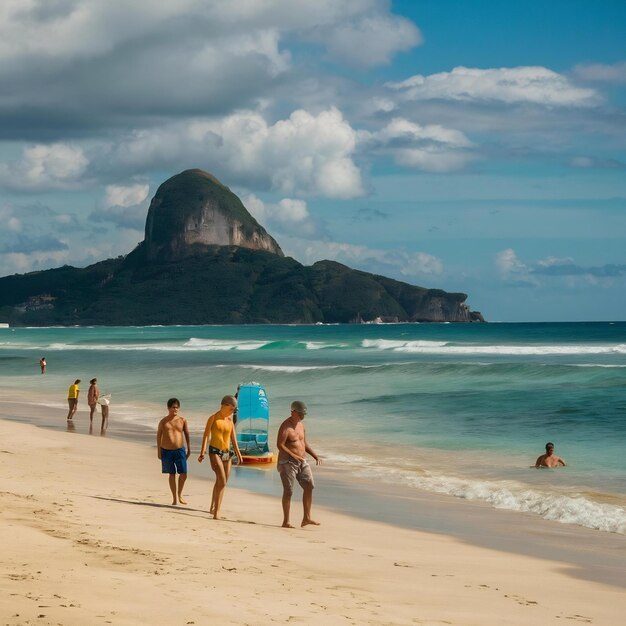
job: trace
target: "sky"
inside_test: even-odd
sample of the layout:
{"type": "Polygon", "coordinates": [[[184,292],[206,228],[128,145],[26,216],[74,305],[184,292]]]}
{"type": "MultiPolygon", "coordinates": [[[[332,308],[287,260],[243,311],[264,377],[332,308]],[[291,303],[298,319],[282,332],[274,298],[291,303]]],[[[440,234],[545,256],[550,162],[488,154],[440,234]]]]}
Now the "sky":
{"type": "Polygon", "coordinates": [[[626,3],[621,0],[463,0],[228,0],[1,0],[0,17],[0,276],[68,265],[82,266],[130,252],[143,238],[147,208],[160,183],[189,167],[207,170],[232,189],[288,255],[307,265],[324,258],[421,286],[468,293],[468,305],[491,321],[591,321],[626,320],[626,3]]]}

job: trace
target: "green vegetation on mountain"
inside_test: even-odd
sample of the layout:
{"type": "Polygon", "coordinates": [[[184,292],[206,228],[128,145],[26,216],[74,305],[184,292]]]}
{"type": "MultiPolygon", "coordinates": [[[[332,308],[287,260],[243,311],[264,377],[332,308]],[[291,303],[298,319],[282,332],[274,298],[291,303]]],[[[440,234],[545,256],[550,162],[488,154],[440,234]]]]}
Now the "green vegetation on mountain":
{"type": "Polygon", "coordinates": [[[282,251],[277,243],[246,209],[239,198],[227,187],[210,174],[198,169],[191,169],[174,176],[160,185],[150,205],[146,221],[144,247],[145,254],[150,259],[172,260],[196,253],[208,245],[234,245],[270,251],[282,256],[282,251]]]}
{"type": "MultiPolygon", "coordinates": [[[[294,259],[284,257],[278,246],[247,211],[236,196],[210,175],[199,170],[189,170],[161,185],[151,206],[153,228],[146,227],[146,240],[125,257],[103,261],[85,268],[65,267],[0,278],[0,321],[16,325],[117,325],[283,323],[343,323],[381,319],[385,321],[482,321],[480,314],[471,312],[465,304],[466,295],[419,287],[353,269],[332,261],[321,261],[307,268],[294,259]],[[248,247],[231,245],[187,244],[186,250],[180,250],[181,232],[189,229],[189,221],[219,195],[220,233],[232,222],[240,231],[246,229],[248,247]],[[150,256],[148,247],[156,243],[168,247],[173,240],[177,242],[178,254],[150,256]],[[263,237],[276,251],[254,248],[260,241],[263,237]]],[[[207,241],[215,235],[209,231],[207,241]]]]}

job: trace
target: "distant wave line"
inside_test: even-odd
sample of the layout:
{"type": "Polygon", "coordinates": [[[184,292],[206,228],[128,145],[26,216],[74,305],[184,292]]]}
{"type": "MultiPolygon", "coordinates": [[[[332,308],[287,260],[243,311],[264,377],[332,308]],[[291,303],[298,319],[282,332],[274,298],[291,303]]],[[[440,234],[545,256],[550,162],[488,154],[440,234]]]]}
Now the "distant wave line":
{"type": "MultiPolygon", "coordinates": [[[[300,340],[258,340],[202,339],[193,337],[181,343],[116,343],[90,344],[55,342],[45,345],[30,345],[14,341],[0,342],[0,350],[16,350],[49,351],[76,350],[191,352],[279,350],[284,349],[313,351],[326,350],[343,350],[350,348],[350,344],[300,340]]],[[[364,349],[368,352],[381,351],[410,354],[479,356],[484,355],[534,356],[551,355],[557,356],[626,354],[626,344],[602,345],[456,345],[449,342],[411,341],[375,339],[365,339],[358,345],[353,345],[354,349],[364,349]]],[[[590,367],[596,364],[583,364],[590,367]]]]}
{"type": "Polygon", "coordinates": [[[315,350],[320,350],[332,348],[345,348],[348,344],[327,344],[322,342],[292,341],[287,342],[281,341],[246,340],[217,340],[192,338],[182,344],[148,343],[134,343],[124,344],[120,343],[100,344],[78,344],[55,342],[45,345],[29,345],[16,342],[0,342],[0,349],[11,349],[45,351],[79,350],[102,351],[135,351],[180,352],[251,351],[274,347],[290,347],[294,349],[315,350]]]}
{"type": "Polygon", "coordinates": [[[566,355],[589,354],[626,354],[626,344],[606,345],[452,345],[446,342],[403,341],[395,340],[366,340],[362,341],[361,346],[368,349],[389,350],[395,352],[430,354],[452,354],[475,355],[485,354],[506,355],[566,355]]]}

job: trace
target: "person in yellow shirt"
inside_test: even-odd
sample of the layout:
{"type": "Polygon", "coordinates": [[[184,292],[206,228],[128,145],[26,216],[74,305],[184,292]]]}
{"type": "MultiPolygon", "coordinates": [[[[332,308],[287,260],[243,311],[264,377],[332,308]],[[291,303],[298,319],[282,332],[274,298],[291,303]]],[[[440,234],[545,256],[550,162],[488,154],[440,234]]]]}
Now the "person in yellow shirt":
{"type": "Polygon", "coordinates": [[[68,401],[69,409],[67,417],[68,421],[73,419],[73,417],[77,410],[78,400],[79,394],[80,392],[79,385],[81,381],[80,379],[76,379],[74,383],[69,387],[68,394],[68,401]]]}
{"type": "Polygon", "coordinates": [[[237,442],[233,415],[237,405],[237,401],[231,394],[222,398],[220,409],[208,418],[203,436],[200,454],[197,460],[201,463],[204,459],[208,443],[208,450],[211,467],[215,473],[216,479],[213,491],[210,511],[214,519],[219,519],[219,512],[225,488],[231,469],[232,464],[230,448],[231,443],[240,465],[243,461],[237,442]]]}

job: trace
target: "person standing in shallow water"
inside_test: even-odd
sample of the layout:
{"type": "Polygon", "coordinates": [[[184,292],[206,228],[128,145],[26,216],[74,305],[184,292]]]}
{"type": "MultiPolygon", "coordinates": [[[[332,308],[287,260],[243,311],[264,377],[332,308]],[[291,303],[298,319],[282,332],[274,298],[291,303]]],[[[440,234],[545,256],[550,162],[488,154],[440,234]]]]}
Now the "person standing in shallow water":
{"type": "Polygon", "coordinates": [[[554,468],[559,466],[565,466],[566,464],[564,460],[554,454],[554,450],[555,446],[552,442],[548,442],[545,447],[546,453],[539,456],[536,461],[535,468],[547,467],[548,468],[554,468]]]}
{"type": "Polygon", "coordinates": [[[72,420],[74,415],[77,411],[78,399],[80,392],[79,385],[81,381],[80,379],[76,379],[74,383],[69,387],[68,394],[68,404],[69,408],[67,418],[68,421],[72,420]]]}
{"type": "Polygon", "coordinates": [[[101,409],[101,434],[104,434],[108,425],[108,421],[110,400],[110,393],[109,395],[105,395],[99,398],[98,402],[99,402],[101,409]]]}
{"type": "Polygon", "coordinates": [[[88,390],[87,402],[90,409],[90,422],[92,422],[95,410],[98,402],[99,394],[99,390],[97,384],[97,378],[90,379],[90,386],[88,390]]]}
{"type": "Polygon", "coordinates": [[[162,465],[162,473],[169,474],[169,484],[172,495],[172,504],[187,504],[182,495],[183,488],[187,478],[187,460],[191,453],[189,432],[186,419],[178,414],[180,403],[177,398],[170,398],[167,403],[168,415],[160,420],[157,430],[157,453],[162,465]],[[183,434],[187,445],[186,450],[183,444],[183,434]],[[178,486],[176,482],[176,473],[179,473],[178,486]]]}
{"type": "Polygon", "coordinates": [[[232,446],[240,464],[243,462],[236,438],[236,434],[233,416],[237,406],[237,400],[231,395],[222,397],[220,409],[210,417],[207,421],[203,436],[200,454],[197,462],[203,462],[208,443],[209,456],[211,467],[215,473],[216,479],[213,491],[210,511],[214,519],[219,519],[219,513],[226,484],[229,477],[232,465],[230,446],[232,446]]]}
{"type": "Polygon", "coordinates": [[[40,367],[42,375],[46,373],[47,365],[47,363],[45,357],[42,357],[39,362],[40,367]]]}
{"type": "Polygon", "coordinates": [[[291,405],[291,415],[283,422],[279,428],[277,439],[277,447],[279,451],[277,469],[280,475],[283,487],[282,503],[283,515],[282,527],[293,528],[290,522],[290,506],[294,483],[296,479],[303,489],[303,518],[300,526],[313,525],[319,525],[319,523],[311,518],[312,497],[314,486],[312,471],[306,459],[307,453],[315,459],[317,465],[321,464],[321,460],[308,444],[306,438],[305,428],[302,422],[307,412],[307,406],[302,401],[293,401],[291,405]]]}

